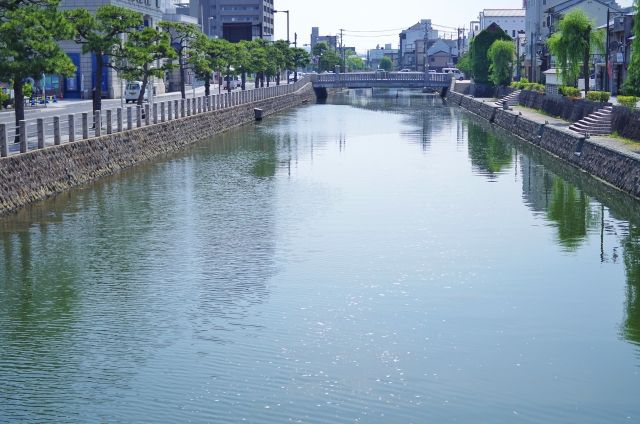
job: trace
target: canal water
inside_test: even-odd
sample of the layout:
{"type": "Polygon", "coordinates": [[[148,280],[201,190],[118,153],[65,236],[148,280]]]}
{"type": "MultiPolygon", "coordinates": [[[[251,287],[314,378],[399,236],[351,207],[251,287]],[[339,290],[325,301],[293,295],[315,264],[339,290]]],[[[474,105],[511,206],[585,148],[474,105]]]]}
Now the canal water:
{"type": "Polygon", "coordinates": [[[339,95],[322,104],[304,106],[227,133],[185,151],[41,203],[0,222],[0,422],[343,423],[640,423],[640,204],[581,173],[494,130],[468,114],[421,93],[362,91],[339,95]]]}

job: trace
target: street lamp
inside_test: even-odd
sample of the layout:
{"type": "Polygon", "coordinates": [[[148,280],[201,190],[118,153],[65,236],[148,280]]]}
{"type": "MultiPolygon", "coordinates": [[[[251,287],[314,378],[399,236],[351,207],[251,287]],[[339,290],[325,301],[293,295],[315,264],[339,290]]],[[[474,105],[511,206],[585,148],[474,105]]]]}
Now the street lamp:
{"type": "Polygon", "coordinates": [[[208,36],[210,37],[212,36],[211,31],[211,21],[215,18],[213,17],[208,17],[208,36]]]}
{"type": "Polygon", "coordinates": [[[273,10],[273,13],[286,13],[287,15],[287,42],[288,46],[290,44],[289,29],[289,10],[273,10]]]}

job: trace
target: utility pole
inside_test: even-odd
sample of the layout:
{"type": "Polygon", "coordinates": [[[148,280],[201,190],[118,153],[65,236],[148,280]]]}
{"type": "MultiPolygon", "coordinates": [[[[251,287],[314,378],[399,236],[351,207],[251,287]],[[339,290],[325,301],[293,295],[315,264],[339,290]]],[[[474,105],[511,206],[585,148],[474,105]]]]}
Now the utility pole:
{"type": "Polygon", "coordinates": [[[341,54],[342,64],[341,69],[343,73],[346,71],[345,54],[344,44],[343,41],[344,29],[340,29],[340,44],[341,54]]]}
{"type": "Polygon", "coordinates": [[[604,91],[610,91],[609,70],[610,43],[609,33],[610,31],[609,23],[610,21],[610,10],[611,9],[607,8],[607,12],[606,35],[605,58],[605,78],[604,91]]]}

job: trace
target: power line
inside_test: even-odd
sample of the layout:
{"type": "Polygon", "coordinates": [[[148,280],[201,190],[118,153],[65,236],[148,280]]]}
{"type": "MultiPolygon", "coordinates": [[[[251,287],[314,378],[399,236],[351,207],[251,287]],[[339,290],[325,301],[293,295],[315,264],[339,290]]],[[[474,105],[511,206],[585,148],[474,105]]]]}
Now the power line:
{"type": "Polygon", "coordinates": [[[405,28],[395,28],[397,29],[377,30],[349,30],[345,29],[344,32],[359,33],[371,33],[384,32],[401,31],[407,29],[405,28]]]}

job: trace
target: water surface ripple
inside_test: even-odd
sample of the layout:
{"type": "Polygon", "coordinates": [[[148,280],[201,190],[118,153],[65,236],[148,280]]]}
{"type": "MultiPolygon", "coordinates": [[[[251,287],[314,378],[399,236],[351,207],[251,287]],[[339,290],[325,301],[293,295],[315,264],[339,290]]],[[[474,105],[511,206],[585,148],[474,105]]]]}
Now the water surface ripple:
{"type": "Polygon", "coordinates": [[[355,91],[332,98],[329,103],[302,107],[203,142],[177,156],[165,158],[38,204],[0,222],[0,422],[80,422],[437,423],[631,423],[640,421],[640,220],[638,203],[435,98],[414,92],[355,91]]]}

